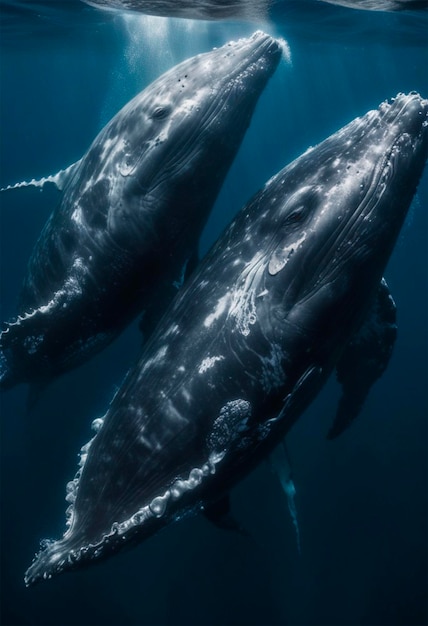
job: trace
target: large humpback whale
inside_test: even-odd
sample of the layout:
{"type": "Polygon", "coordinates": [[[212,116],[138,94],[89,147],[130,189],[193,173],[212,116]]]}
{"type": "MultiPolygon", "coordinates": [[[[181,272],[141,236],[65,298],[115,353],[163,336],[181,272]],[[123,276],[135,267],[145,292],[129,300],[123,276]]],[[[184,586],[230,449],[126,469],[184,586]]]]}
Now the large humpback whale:
{"type": "Polygon", "coordinates": [[[49,219],[34,249],[23,285],[18,317],[4,326],[0,339],[0,388],[8,388],[20,382],[46,382],[52,377],[79,364],[112,341],[131,319],[144,310],[143,323],[148,327],[175,292],[185,268],[189,269],[197,252],[198,239],[221,185],[249,124],[258,99],[281,57],[281,46],[271,36],[258,32],[252,36],[187,60],[163,75],[127,104],[100,133],[82,159],[66,171],[31,184],[42,185],[49,180],[65,187],[62,202],[49,219]]]}
{"type": "Polygon", "coordinates": [[[128,374],[103,419],[94,421],[95,436],[82,450],[79,472],[67,487],[67,529],[62,539],[46,543],[25,576],[28,584],[106,556],[132,542],[139,541],[168,524],[221,499],[235,483],[278,444],[336,367],[343,385],[343,397],[331,435],[338,434],[349,423],[348,401],[355,397],[361,404],[367,391],[386,366],[395,336],[395,307],[382,276],[422,173],[428,150],[428,101],[413,93],[399,96],[358,118],[280,171],[240,212],[177,296],[149,341],[138,363],[128,374]]]}

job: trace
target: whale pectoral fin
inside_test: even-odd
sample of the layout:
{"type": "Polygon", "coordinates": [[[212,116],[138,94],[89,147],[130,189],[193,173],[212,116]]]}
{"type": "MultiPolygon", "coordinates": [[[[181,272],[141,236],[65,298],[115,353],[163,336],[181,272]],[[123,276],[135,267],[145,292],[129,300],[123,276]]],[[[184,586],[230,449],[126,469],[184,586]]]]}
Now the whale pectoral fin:
{"type": "Polygon", "coordinates": [[[308,404],[308,399],[314,398],[321,387],[324,377],[323,369],[317,365],[313,365],[307,369],[295,384],[290,394],[285,397],[283,406],[278,416],[274,420],[281,420],[287,416],[291,416],[290,426],[301,412],[305,409],[308,404]]]}
{"type": "Polygon", "coordinates": [[[196,248],[190,257],[185,269],[184,276],[184,280],[183,282],[185,283],[194,271],[198,265],[200,260],[199,257],[199,252],[196,248]]]}
{"type": "Polygon", "coordinates": [[[81,161],[81,159],[71,165],[67,168],[56,173],[56,174],[38,179],[33,179],[29,181],[23,181],[0,189],[0,192],[12,190],[27,187],[36,187],[43,188],[48,183],[53,183],[61,192],[65,186],[75,172],[81,161]]]}
{"type": "Polygon", "coordinates": [[[144,341],[152,334],[163,313],[175,296],[177,292],[186,281],[197,266],[199,262],[199,255],[196,249],[183,265],[180,271],[179,279],[174,281],[170,284],[166,281],[164,281],[158,295],[152,298],[152,305],[149,304],[141,315],[139,322],[139,329],[143,335],[144,341]]]}
{"type": "Polygon", "coordinates": [[[62,311],[66,296],[58,291],[49,303],[37,309],[32,309],[22,313],[13,320],[3,323],[0,335],[0,390],[7,390],[18,384],[31,381],[35,386],[29,395],[27,406],[29,410],[34,407],[41,388],[46,386],[51,380],[49,361],[49,349],[56,340],[51,338],[56,334],[55,315],[58,310],[62,311]]]}
{"type": "Polygon", "coordinates": [[[197,248],[186,260],[183,265],[178,279],[173,282],[175,289],[179,290],[187,280],[196,268],[199,262],[199,254],[197,248]]]}
{"type": "Polygon", "coordinates": [[[204,514],[207,519],[216,526],[221,529],[237,531],[241,534],[246,535],[248,534],[246,530],[242,528],[240,524],[236,520],[231,513],[230,497],[227,495],[208,505],[204,509],[204,514]]]}
{"type": "Polygon", "coordinates": [[[337,365],[337,378],[342,387],[342,393],[334,422],[327,436],[328,439],[333,439],[342,433],[358,415],[372,385],[384,372],[390,359],[397,334],[396,315],[396,307],[386,283],[383,278],[373,303],[365,321],[344,351],[337,365]]]}
{"type": "Polygon", "coordinates": [[[290,459],[285,441],[284,439],[273,451],[270,456],[270,461],[272,468],[278,477],[282,488],[286,496],[289,510],[293,525],[295,530],[297,546],[299,554],[301,553],[300,534],[298,522],[297,511],[295,500],[296,491],[292,475],[292,469],[290,459]]]}

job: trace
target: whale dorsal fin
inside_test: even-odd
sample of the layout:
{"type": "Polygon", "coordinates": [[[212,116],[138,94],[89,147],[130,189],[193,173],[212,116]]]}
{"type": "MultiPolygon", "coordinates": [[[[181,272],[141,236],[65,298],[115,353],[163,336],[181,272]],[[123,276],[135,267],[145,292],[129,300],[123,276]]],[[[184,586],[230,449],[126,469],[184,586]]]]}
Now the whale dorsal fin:
{"type": "Polygon", "coordinates": [[[382,280],[369,313],[361,327],[351,340],[345,349],[337,365],[337,378],[342,387],[342,394],[334,421],[327,437],[333,439],[342,433],[358,415],[372,385],[384,372],[391,356],[397,333],[396,316],[396,307],[388,288],[386,281],[382,280]]]}
{"type": "Polygon", "coordinates": [[[68,168],[61,170],[55,174],[37,179],[33,179],[29,181],[22,181],[17,183],[0,189],[0,192],[8,191],[26,187],[36,187],[43,188],[48,183],[52,183],[61,191],[69,181],[80,164],[82,160],[79,160],[68,167],[68,168]]]}

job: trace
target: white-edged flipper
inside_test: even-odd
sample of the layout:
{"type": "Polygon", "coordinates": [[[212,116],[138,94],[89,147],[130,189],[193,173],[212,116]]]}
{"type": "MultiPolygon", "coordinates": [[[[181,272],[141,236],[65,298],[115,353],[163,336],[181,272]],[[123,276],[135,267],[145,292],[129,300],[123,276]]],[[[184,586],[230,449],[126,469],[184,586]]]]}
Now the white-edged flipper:
{"type": "Polygon", "coordinates": [[[22,181],[17,183],[0,189],[0,192],[8,191],[26,187],[36,187],[43,188],[48,183],[52,183],[61,191],[62,191],[80,164],[81,160],[79,160],[68,167],[68,168],[61,170],[55,174],[37,179],[34,178],[29,181],[22,181]]]}

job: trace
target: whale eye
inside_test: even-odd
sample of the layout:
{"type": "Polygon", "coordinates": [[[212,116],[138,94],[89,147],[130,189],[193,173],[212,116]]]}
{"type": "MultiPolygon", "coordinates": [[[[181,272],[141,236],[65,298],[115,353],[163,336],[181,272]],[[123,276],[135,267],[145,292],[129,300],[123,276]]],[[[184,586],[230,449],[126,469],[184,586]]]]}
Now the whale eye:
{"type": "Polygon", "coordinates": [[[305,213],[305,206],[301,206],[296,209],[292,211],[290,215],[287,218],[287,222],[290,223],[296,223],[300,222],[304,219],[305,213]]]}
{"type": "Polygon", "coordinates": [[[287,229],[295,225],[299,225],[306,221],[309,217],[319,205],[320,201],[319,189],[308,186],[300,189],[290,196],[283,209],[283,224],[287,229]]]}
{"type": "Polygon", "coordinates": [[[154,109],[152,116],[155,119],[163,119],[167,117],[169,113],[169,111],[168,107],[159,106],[154,109]]]}

